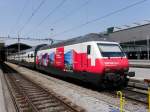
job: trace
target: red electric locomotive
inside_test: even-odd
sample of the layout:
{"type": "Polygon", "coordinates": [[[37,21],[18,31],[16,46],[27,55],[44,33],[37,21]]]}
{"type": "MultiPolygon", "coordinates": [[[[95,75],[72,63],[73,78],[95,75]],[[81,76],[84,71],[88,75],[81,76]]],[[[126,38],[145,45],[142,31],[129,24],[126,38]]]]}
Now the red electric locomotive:
{"type": "MultiPolygon", "coordinates": [[[[28,50],[28,52],[23,51],[27,54],[22,54],[22,56],[24,56],[28,54],[34,54],[32,58],[33,59],[28,59],[30,56],[25,59],[25,58],[22,60],[18,60],[22,63],[26,62],[32,64],[33,66],[34,64],[36,69],[39,69],[55,75],[57,75],[65,77],[69,77],[79,79],[83,81],[89,82],[98,86],[106,87],[107,86],[116,86],[114,87],[126,86],[128,81],[128,76],[133,77],[134,76],[134,72],[129,72],[129,67],[128,60],[125,54],[122,50],[119,44],[115,42],[104,41],[104,38],[109,38],[103,35],[93,33],[87,35],[71,39],[57,43],[52,45],[44,46],[33,51],[28,50]]],[[[16,56],[11,56],[7,58],[13,59],[12,58],[16,56]]]]}

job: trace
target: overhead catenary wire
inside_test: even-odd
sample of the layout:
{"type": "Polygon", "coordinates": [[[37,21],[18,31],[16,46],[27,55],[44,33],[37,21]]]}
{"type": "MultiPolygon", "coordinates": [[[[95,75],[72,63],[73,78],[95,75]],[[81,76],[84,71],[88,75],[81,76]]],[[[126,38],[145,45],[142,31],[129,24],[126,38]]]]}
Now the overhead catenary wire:
{"type": "Polygon", "coordinates": [[[131,8],[143,3],[149,0],[141,0],[139,1],[134,3],[126,6],[122,8],[112,11],[100,17],[90,20],[86,22],[73,27],[69,29],[63,31],[52,36],[51,35],[51,39],[53,37],[57,37],[55,36],[61,35],[65,33],[73,31],[81,28],[89,24],[93,23],[97,21],[99,21],[103,19],[118,13],[131,8]]]}
{"type": "MultiPolygon", "coordinates": [[[[61,40],[56,40],[49,38],[32,38],[30,37],[26,38],[20,37],[19,39],[24,40],[28,40],[41,41],[46,41],[50,40],[57,41],[63,41],[61,40]]],[[[15,37],[5,36],[2,37],[1,35],[0,39],[10,39],[8,40],[13,39],[18,40],[18,38],[19,37],[15,37]]]]}
{"type": "MultiPolygon", "coordinates": [[[[39,26],[40,26],[53,14],[64,4],[67,0],[62,0],[54,9],[49,12],[47,16],[46,16],[38,23],[34,29],[34,30],[39,28],[39,26]]],[[[32,32],[33,31],[31,31],[27,33],[23,36],[26,36],[28,34],[32,32]]]]}
{"type": "Polygon", "coordinates": [[[70,11],[69,13],[58,19],[52,23],[50,24],[52,25],[56,24],[54,25],[58,24],[58,23],[63,21],[67,19],[65,18],[67,18],[72,15],[79,11],[87,5],[88,5],[91,0],[88,0],[86,1],[78,7],[70,11]]]}
{"type": "Polygon", "coordinates": [[[26,8],[28,4],[29,0],[25,0],[25,2],[22,9],[19,14],[14,25],[13,26],[10,31],[9,34],[11,34],[19,24],[20,21],[23,15],[26,8]]]}
{"type": "Polygon", "coordinates": [[[39,10],[45,2],[47,0],[42,0],[35,10],[34,9],[31,15],[27,20],[23,26],[19,29],[18,33],[20,33],[29,23],[33,17],[39,10]]]}
{"type": "Polygon", "coordinates": [[[66,2],[64,1],[68,1],[66,0],[62,0],[53,10],[49,12],[47,16],[43,19],[41,21],[38,25],[39,26],[42,24],[54,13],[66,2]]]}

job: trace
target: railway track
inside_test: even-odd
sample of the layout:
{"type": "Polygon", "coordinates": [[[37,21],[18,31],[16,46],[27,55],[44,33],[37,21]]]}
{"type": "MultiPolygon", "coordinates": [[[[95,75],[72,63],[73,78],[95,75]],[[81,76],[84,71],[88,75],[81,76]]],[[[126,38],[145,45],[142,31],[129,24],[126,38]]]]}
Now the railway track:
{"type": "MultiPolygon", "coordinates": [[[[135,105],[140,104],[143,106],[147,106],[148,102],[148,95],[144,92],[143,92],[139,89],[128,87],[126,89],[120,90],[123,94],[124,99],[125,97],[125,102],[127,103],[131,102],[135,105]]],[[[117,91],[105,91],[100,93],[103,93],[101,94],[107,95],[114,98],[119,98],[120,100],[120,96],[117,96],[117,91]]]]}
{"type": "MultiPolygon", "coordinates": [[[[148,103],[148,89],[145,85],[144,87],[144,84],[137,82],[131,81],[133,82],[131,82],[127,85],[129,86],[125,88],[120,90],[123,94],[123,95],[127,101],[128,100],[135,101],[135,102],[144,104],[145,105],[149,104],[148,103]],[[137,85],[139,86],[136,86],[137,85]]],[[[108,91],[104,92],[104,94],[113,95],[113,97],[116,97],[117,95],[117,91],[108,91]]]]}
{"type": "Polygon", "coordinates": [[[6,82],[8,87],[17,112],[84,112],[85,110],[80,107],[76,105],[75,105],[66,99],[51,91],[49,91],[36,84],[25,77],[24,77],[6,65],[3,65],[3,71],[6,82]]]}
{"type": "Polygon", "coordinates": [[[123,92],[125,96],[125,98],[139,102],[144,104],[148,104],[148,95],[146,90],[142,90],[138,88],[127,87],[127,88],[123,90],[123,92]]]}
{"type": "MultiPolygon", "coordinates": [[[[53,82],[49,84],[59,85],[63,85],[61,86],[64,87],[72,89],[76,91],[77,91],[82,94],[86,94],[87,96],[96,98],[98,100],[106,102],[112,105],[118,106],[119,108],[119,98],[117,98],[116,91],[117,90],[111,91],[104,91],[104,90],[99,92],[96,88],[84,86],[89,84],[82,84],[84,83],[79,84],[79,83],[75,81],[75,82],[71,80],[71,83],[67,80],[68,81],[64,80],[66,81],[59,80],[55,78],[39,73],[38,75],[37,71],[32,71],[31,73],[36,75],[37,81],[39,81],[43,82],[42,80],[46,80],[47,79],[51,81],[49,82],[53,82]],[[37,77],[41,77],[42,81],[41,79],[37,77]]],[[[129,111],[137,111],[137,109],[143,111],[143,112],[146,111],[147,107],[147,88],[143,87],[143,85],[139,84],[138,84],[138,88],[137,86],[136,88],[137,84],[138,83],[141,83],[139,82],[134,82],[130,84],[130,86],[125,89],[121,90],[125,96],[126,103],[125,104],[125,109],[127,109],[129,111]],[[146,108],[145,109],[145,110],[142,109],[146,108]]],[[[33,79],[35,78],[30,78],[33,79]]],[[[25,70],[27,70],[26,68],[25,70]]]]}
{"type": "MultiPolygon", "coordinates": [[[[127,85],[129,86],[125,88],[121,90],[120,90],[123,94],[123,98],[124,96],[126,100],[136,101],[134,102],[139,103],[141,103],[145,105],[149,104],[148,103],[148,89],[145,87],[141,87],[137,86],[137,88],[134,84],[134,86],[130,85],[127,85]]],[[[104,91],[104,95],[106,92],[106,94],[113,95],[115,98],[117,96],[117,92],[116,91],[112,91],[110,92],[106,91],[105,93],[104,91]]]]}
{"type": "Polygon", "coordinates": [[[126,98],[140,102],[144,104],[148,104],[148,87],[145,86],[147,85],[143,84],[145,83],[137,80],[131,80],[129,83],[127,88],[122,91],[126,94],[126,96],[125,94],[126,98]]]}

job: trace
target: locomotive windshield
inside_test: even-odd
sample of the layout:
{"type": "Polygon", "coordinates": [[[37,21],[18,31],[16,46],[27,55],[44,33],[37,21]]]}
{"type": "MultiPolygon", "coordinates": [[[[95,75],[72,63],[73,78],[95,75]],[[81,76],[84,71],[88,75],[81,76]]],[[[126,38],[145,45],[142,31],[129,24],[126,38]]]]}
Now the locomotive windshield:
{"type": "Polygon", "coordinates": [[[119,45],[115,44],[110,44],[102,43],[98,43],[98,47],[100,50],[103,57],[122,57],[126,55],[122,52],[122,51],[119,45]]]}

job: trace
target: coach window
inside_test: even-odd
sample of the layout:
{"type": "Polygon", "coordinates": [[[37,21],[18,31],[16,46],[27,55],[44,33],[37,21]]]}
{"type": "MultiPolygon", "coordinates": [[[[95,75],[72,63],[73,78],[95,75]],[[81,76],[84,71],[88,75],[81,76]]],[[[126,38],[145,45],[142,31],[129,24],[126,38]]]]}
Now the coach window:
{"type": "Polygon", "coordinates": [[[31,54],[31,58],[33,58],[33,54],[31,54]]]}
{"type": "Polygon", "coordinates": [[[91,51],[91,45],[88,45],[87,48],[87,54],[90,55],[91,51]]]}

